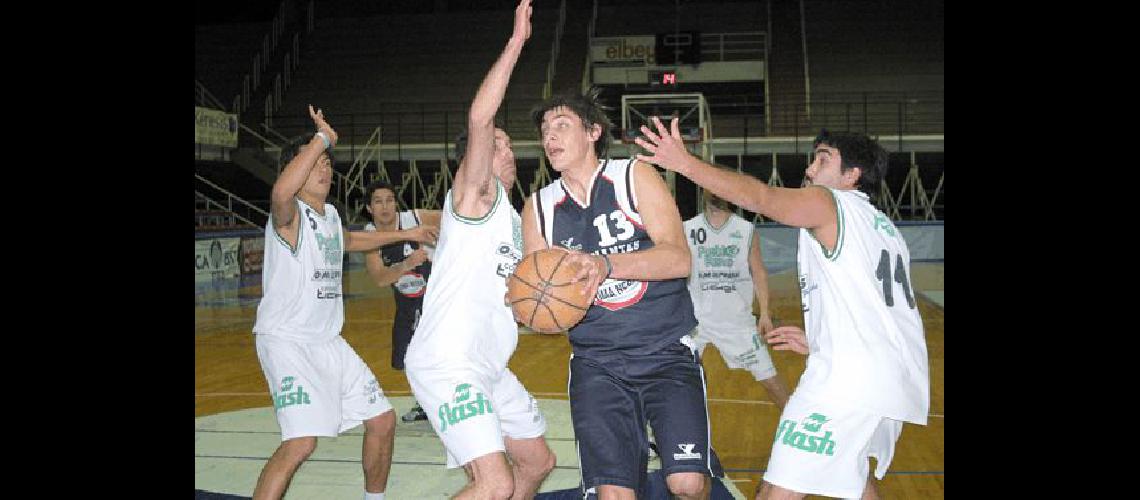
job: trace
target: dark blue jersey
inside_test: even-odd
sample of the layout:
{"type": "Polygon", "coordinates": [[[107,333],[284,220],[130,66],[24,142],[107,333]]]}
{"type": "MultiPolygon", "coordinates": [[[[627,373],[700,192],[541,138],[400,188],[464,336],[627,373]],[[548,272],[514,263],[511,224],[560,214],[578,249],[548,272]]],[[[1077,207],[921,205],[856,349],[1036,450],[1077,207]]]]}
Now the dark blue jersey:
{"type": "MultiPolygon", "coordinates": [[[[431,260],[426,260],[411,270],[404,272],[391,286],[396,304],[396,323],[401,327],[409,327],[414,328],[414,319],[418,316],[418,312],[422,307],[422,302],[432,265],[431,260]]],[[[418,242],[410,241],[400,241],[380,247],[379,251],[383,265],[389,267],[404,261],[408,256],[421,246],[418,242]]],[[[421,224],[414,210],[410,210],[397,214],[397,230],[403,230],[413,228],[421,224]]],[[[374,229],[373,225],[369,224],[366,229],[374,229]]]]}
{"type": "MultiPolygon", "coordinates": [[[[580,323],[570,329],[569,336],[575,355],[594,357],[616,354],[639,355],[651,353],[689,333],[697,324],[684,277],[658,281],[608,279],[600,286],[593,305],[580,323]]],[[[594,254],[630,253],[652,248],[654,244],[645,229],[636,206],[636,194],[632,176],[632,158],[601,163],[587,192],[588,200],[575,200],[559,179],[537,192],[536,220],[544,239],[551,246],[560,246],[594,254]]]]}

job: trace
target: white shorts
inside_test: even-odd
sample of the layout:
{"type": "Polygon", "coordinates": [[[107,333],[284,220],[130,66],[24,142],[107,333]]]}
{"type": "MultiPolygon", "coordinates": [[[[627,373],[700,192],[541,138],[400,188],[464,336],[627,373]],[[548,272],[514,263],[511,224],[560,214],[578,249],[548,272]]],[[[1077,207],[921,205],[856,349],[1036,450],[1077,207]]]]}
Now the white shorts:
{"type": "Polygon", "coordinates": [[[892,460],[897,441],[904,422],[838,406],[831,405],[793,394],[781,415],[764,480],[772,484],[801,493],[843,498],[860,498],[865,487],[869,469],[869,457],[876,457],[875,477],[882,480],[892,460]]]}
{"type": "Polygon", "coordinates": [[[693,335],[693,339],[698,353],[703,355],[704,348],[710,343],[714,344],[729,368],[749,370],[757,381],[769,379],[776,376],[777,372],[766,346],[762,341],[755,327],[740,330],[722,331],[701,327],[699,324],[693,335]]]}
{"type": "Polygon", "coordinates": [[[320,436],[333,437],[372,418],[393,409],[370,369],[345,340],[339,335],[323,343],[309,344],[283,339],[270,335],[256,334],[255,339],[256,351],[268,384],[283,441],[299,437],[320,436]]]}
{"type": "Polygon", "coordinates": [[[447,450],[447,468],[456,468],[486,454],[505,451],[504,436],[514,439],[527,439],[540,437],[546,432],[546,423],[535,401],[509,369],[505,369],[493,378],[473,369],[454,368],[442,369],[426,369],[407,366],[405,372],[415,398],[427,414],[429,421],[447,450]]]}

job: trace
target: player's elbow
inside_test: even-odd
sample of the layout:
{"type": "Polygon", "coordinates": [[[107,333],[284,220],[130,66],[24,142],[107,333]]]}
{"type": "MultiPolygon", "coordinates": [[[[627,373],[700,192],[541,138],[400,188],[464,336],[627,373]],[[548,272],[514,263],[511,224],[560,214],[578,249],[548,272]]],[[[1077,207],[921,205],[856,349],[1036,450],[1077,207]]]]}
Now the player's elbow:
{"type": "Polygon", "coordinates": [[[468,130],[473,130],[494,127],[494,122],[495,110],[491,110],[488,113],[486,110],[482,110],[473,105],[468,114],[468,130]]]}

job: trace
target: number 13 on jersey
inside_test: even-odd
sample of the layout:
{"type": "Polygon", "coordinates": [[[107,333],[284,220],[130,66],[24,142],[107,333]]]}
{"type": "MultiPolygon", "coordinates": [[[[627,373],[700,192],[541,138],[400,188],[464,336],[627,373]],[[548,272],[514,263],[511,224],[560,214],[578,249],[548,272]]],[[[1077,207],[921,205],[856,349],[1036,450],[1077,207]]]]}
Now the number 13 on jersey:
{"type": "Polygon", "coordinates": [[[603,214],[598,216],[594,219],[593,224],[599,231],[599,247],[609,247],[621,241],[627,240],[633,236],[635,232],[634,226],[624,215],[620,210],[615,210],[608,214],[603,214]],[[606,220],[608,216],[614,222],[618,231],[616,237],[611,234],[610,227],[606,220]]]}

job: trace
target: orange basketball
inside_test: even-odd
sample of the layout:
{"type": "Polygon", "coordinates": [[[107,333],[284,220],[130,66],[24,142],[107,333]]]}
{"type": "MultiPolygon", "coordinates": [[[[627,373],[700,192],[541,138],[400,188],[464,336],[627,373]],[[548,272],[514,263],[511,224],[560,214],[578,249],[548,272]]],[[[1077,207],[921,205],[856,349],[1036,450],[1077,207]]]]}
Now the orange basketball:
{"type": "Polygon", "coordinates": [[[566,263],[569,253],[556,249],[543,249],[527,255],[516,267],[508,282],[508,298],[516,318],[534,331],[549,333],[563,332],[579,322],[585,315],[594,297],[583,293],[585,281],[572,281],[579,270],[579,266],[566,263]]]}

